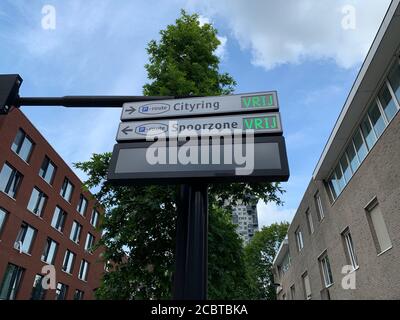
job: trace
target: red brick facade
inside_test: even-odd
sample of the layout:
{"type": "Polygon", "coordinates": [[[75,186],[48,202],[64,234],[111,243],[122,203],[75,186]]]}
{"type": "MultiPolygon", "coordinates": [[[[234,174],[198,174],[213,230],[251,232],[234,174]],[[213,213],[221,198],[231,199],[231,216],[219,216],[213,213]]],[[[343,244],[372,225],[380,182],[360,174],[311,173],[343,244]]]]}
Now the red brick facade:
{"type": "MultiPolygon", "coordinates": [[[[83,299],[87,300],[94,299],[94,291],[100,284],[100,280],[105,268],[99,257],[101,248],[92,253],[85,250],[85,244],[88,231],[94,236],[96,242],[101,238],[101,232],[92,226],[90,222],[94,205],[96,201],[90,193],[82,190],[82,183],[68,166],[24,115],[20,110],[14,108],[9,114],[0,116],[0,172],[6,163],[23,175],[16,193],[15,199],[0,190],[0,208],[7,214],[0,231],[0,290],[5,277],[7,266],[11,264],[23,268],[22,277],[16,290],[15,299],[31,299],[34,280],[36,275],[41,273],[41,269],[46,263],[41,259],[48,238],[54,240],[58,245],[53,262],[56,270],[56,283],[61,283],[68,286],[65,299],[73,299],[76,289],[84,292],[83,299]],[[14,152],[11,147],[19,129],[22,129],[34,144],[31,154],[27,162],[14,152]],[[20,229],[23,222],[37,230],[32,242],[30,253],[21,252],[14,247],[20,229]],[[42,191],[48,197],[41,218],[30,212],[27,208],[34,187],[42,191]],[[39,171],[46,156],[55,164],[56,170],[51,184],[48,183],[39,175],[39,171]],[[51,225],[56,206],[60,207],[67,213],[62,232],[55,229],[51,225]],[[59,194],[65,178],[69,179],[74,188],[70,202],[67,201],[59,194]],[[76,254],[71,274],[62,270],[66,249],[76,254]],[[78,244],[69,239],[73,221],[78,222],[82,227],[78,244]],[[84,217],[76,210],[81,194],[89,201],[84,217]],[[82,259],[86,260],[89,264],[86,281],[80,280],[78,276],[82,259]]],[[[44,299],[52,300],[56,299],[56,290],[47,290],[44,295],[44,299]]]]}

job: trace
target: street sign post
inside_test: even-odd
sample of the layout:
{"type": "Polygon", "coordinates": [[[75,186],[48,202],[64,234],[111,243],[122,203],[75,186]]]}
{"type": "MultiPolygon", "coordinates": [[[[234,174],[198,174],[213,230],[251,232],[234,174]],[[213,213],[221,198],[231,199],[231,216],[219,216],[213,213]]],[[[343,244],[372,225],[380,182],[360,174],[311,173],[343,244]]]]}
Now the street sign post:
{"type": "Polygon", "coordinates": [[[282,128],[280,115],[277,111],[272,113],[256,113],[235,115],[208,117],[184,118],[180,118],[172,120],[164,119],[141,121],[136,121],[122,122],[119,127],[116,141],[120,142],[136,140],[143,140],[147,137],[164,134],[168,138],[173,138],[185,131],[187,135],[198,135],[209,130],[211,135],[221,135],[222,132],[232,132],[238,129],[245,133],[246,130],[254,130],[254,134],[273,134],[282,133],[282,128]]]}
{"type": "Polygon", "coordinates": [[[206,97],[186,98],[170,100],[162,100],[150,102],[140,102],[124,103],[120,120],[124,121],[146,119],[173,118],[181,117],[202,116],[206,116],[222,114],[273,111],[279,109],[278,99],[276,91],[264,92],[246,94],[240,94],[221,96],[206,97]]]}

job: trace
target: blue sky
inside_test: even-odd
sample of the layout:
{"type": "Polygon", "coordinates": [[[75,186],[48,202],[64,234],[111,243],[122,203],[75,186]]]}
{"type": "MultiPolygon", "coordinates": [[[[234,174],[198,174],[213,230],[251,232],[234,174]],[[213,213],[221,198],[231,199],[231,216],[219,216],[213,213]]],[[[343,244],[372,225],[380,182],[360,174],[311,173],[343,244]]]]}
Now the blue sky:
{"type": "MultiPolygon", "coordinates": [[[[290,221],[310,180],[314,168],[390,2],[389,0],[289,0],[283,1],[261,0],[202,0],[156,0],[139,1],[117,0],[44,0],[2,0],[0,4],[0,73],[18,73],[25,79],[21,89],[21,96],[104,95],[140,95],[147,80],[144,65],[147,61],[146,46],[150,40],[159,38],[159,31],[175,21],[182,9],[200,14],[202,22],[211,22],[218,30],[222,44],[218,51],[221,61],[221,71],[228,72],[237,80],[236,93],[272,90],[278,91],[291,173],[290,182],[282,184],[286,192],[282,197],[285,203],[283,207],[259,204],[259,221],[263,225],[282,220],[290,221]],[[55,29],[43,29],[41,20],[47,15],[41,11],[46,4],[55,8],[55,29]]],[[[47,108],[25,107],[23,111],[68,164],[89,159],[92,153],[112,151],[120,114],[119,110],[47,108]]],[[[76,172],[82,178],[86,177],[80,172],[76,172]]]]}

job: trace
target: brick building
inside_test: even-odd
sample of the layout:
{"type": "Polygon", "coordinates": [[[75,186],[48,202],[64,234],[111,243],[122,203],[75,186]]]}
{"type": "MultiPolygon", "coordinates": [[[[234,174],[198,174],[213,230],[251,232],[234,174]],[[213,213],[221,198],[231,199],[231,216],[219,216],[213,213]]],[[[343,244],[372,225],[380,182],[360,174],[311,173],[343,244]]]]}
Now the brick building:
{"type": "Polygon", "coordinates": [[[101,210],[96,208],[96,201],[89,192],[82,190],[82,183],[68,166],[24,115],[20,110],[14,108],[9,114],[0,116],[0,299],[49,299],[94,299],[94,291],[100,284],[100,280],[104,269],[99,257],[101,249],[92,250],[93,245],[101,238],[101,232],[97,229],[101,210]],[[41,285],[42,269],[46,265],[55,265],[57,289],[43,290],[41,285]]]}
{"type": "Polygon", "coordinates": [[[400,299],[400,194],[400,10],[400,0],[393,0],[333,130],[314,172],[311,180],[288,231],[288,236],[283,242],[274,260],[275,281],[278,286],[278,299],[400,299]]]}

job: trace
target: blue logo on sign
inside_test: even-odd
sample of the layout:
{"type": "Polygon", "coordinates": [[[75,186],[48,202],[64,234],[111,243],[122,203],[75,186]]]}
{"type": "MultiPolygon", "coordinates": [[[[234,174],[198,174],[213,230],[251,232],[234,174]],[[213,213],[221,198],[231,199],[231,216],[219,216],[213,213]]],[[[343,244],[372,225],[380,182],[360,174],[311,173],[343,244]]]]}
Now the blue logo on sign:
{"type": "Polygon", "coordinates": [[[143,114],[150,114],[148,115],[156,114],[160,114],[168,112],[170,110],[170,106],[169,104],[161,103],[152,103],[139,107],[138,111],[143,114]]]}
{"type": "Polygon", "coordinates": [[[144,127],[139,127],[139,132],[142,133],[146,131],[146,128],[144,127]]]}
{"type": "Polygon", "coordinates": [[[141,108],[141,112],[148,112],[148,109],[150,109],[146,106],[145,106],[141,108]]]}
{"type": "Polygon", "coordinates": [[[163,133],[168,131],[168,125],[160,123],[149,123],[140,126],[136,128],[135,132],[138,134],[143,135],[155,135],[163,133]]]}

